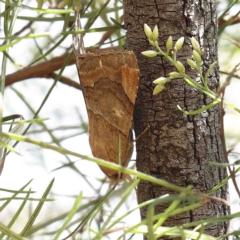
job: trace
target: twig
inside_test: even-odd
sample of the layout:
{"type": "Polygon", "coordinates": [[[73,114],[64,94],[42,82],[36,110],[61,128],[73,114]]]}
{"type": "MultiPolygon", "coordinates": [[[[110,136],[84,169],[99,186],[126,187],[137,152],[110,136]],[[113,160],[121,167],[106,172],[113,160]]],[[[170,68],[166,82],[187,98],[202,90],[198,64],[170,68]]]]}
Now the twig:
{"type": "MultiPolygon", "coordinates": [[[[81,85],[75,81],[69,78],[62,75],[59,80],[59,82],[60,82],[71,87],[78,89],[78,90],[82,90],[81,85]]],[[[45,78],[50,78],[55,79],[57,76],[57,74],[53,73],[51,74],[45,78]]]]}
{"type": "Polygon", "coordinates": [[[240,48],[240,44],[238,42],[231,38],[225,38],[223,39],[227,40],[232,43],[237,47],[240,48]]]}
{"type": "MultiPolygon", "coordinates": [[[[112,29],[114,30],[110,30],[103,34],[99,42],[94,45],[98,46],[102,46],[100,45],[104,44],[105,41],[110,38],[113,33],[115,33],[116,29],[112,29]]],[[[120,19],[120,23],[124,22],[123,21],[123,16],[121,16],[120,19]]]]}
{"type": "MultiPolygon", "coordinates": [[[[223,149],[224,159],[226,163],[229,163],[228,158],[228,156],[226,146],[224,128],[224,123],[223,119],[225,114],[225,111],[223,105],[223,100],[225,93],[226,88],[230,83],[231,79],[236,71],[237,71],[237,69],[240,64],[237,64],[229,74],[226,79],[225,83],[221,86],[216,95],[216,99],[217,98],[221,95],[222,95],[221,107],[220,112],[220,117],[221,121],[220,126],[220,134],[223,146],[223,149]]],[[[240,197],[240,192],[236,181],[236,177],[234,172],[234,168],[233,171],[228,165],[228,169],[233,183],[236,191],[238,193],[239,199],[240,197]]]]}
{"type": "Polygon", "coordinates": [[[216,98],[219,98],[222,93],[222,98],[225,93],[225,90],[228,85],[229,85],[231,80],[234,75],[235,72],[238,71],[238,67],[240,66],[240,63],[236,65],[233,69],[228,75],[225,82],[224,83],[219,89],[217,93],[216,94],[216,98]]]}
{"type": "Polygon", "coordinates": [[[224,18],[218,21],[218,26],[219,28],[223,26],[223,25],[228,23],[228,27],[230,25],[234,25],[240,23],[240,14],[233,16],[226,15],[228,16],[224,16],[224,18]]]}
{"type": "MultiPolygon", "coordinates": [[[[17,32],[12,35],[14,36],[18,36],[27,29],[30,28],[33,23],[33,21],[31,21],[28,23],[23,27],[21,28],[23,29],[21,29],[17,32]]],[[[6,40],[5,40],[2,45],[6,44],[6,40]]]]}
{"type": "MultiPolygon", "coordinates": [[[[229,75],[229,72],[223,71],[219,71],[219,73],[227,75],[229,75]]],[[[240,75],[234,74],[233,73],[232,77],[240,79],[240,75]]]]}
{"type": "MultiPolygon", "coordinates": [[[[10,125],[9,132],[11,132],[14,122],[15,119],[19,118],[20,120],[24,120],[24,117],[22,115],[18,114],[13,114],[15,115],[11,115],[3,118],[3,122],[7,121],[12,120],[12,124],[10,125]]],[[[1,176],[4,166],[7,153],[7,149],[5,146],[2,158],[0,162],[0,174],[1,176]]]]}

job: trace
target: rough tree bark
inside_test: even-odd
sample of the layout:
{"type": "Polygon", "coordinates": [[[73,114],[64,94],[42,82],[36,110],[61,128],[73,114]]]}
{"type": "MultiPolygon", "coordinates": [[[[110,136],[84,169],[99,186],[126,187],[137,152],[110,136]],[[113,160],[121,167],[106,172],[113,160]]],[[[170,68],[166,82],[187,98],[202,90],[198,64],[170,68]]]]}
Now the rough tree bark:
{"type": "MultiPolygon", "coordinates": [[[[166,39],[171,35],[175,41],[181,37],[185,36],[185,44],[177,57],[185,64],[186,70],[193,78],[197,77],[186,64],[186,59],[191,57],[190,37],[194,36],[205,50],[203,68],[206,69],[213,61],[217,60],[217,33],[216,2],[212,0],[195,1],[185,0],[180,1],[172,0],[124,0],[125,24],[127,30],[126,49],[134,51],[137,57],[141,75],[139,90],[134,115],[134,123],[136,136],[143,132],[146,127],[150,126],[149,132],[141,137],[137,143],[137,169],[152,176],[163,179],[183,187],[193,184],[195,192],[206,193],[226,177],[225,169],[209,165],[209,161],[223,162],[223,155],[222,146],[219,134],[219,105],[199,115],[192,116],[183,114],[175,107],[179,105],[185,110],[197,110],[212,101],[185,84],[182,79],[174,80],[167,84],[163,92],[156,96],[152,96],[153,86],[152,81],[161,76],[168,76],[168,73],[175,70],[166,60],[160,57],[154,58],[147,58],[142,56],[140,52],[151,49],[143,30],[144,22],[152,28],[157,25],[159,29],[159,45],[165,50],[166,39]]],[[[220,202],[210,202],[199,209],[182,215],[176,216],[168,220],[164,225],[175,226],[184,223],[227,214],[230,209],[220,202]]],[[[139,203],[173,192],[145,181],[140,182],[138,199],[139,203]]],[[[206,227],[205,232],[214,236],[219,236],[227,232],[227,223],[220,223],[206,227]]],[[[216,67],[209,80],[210,89],[216,91],[219,84],[218,71],[216,67]]],[[[215,193],[217,197],[227,199],[227,186],[215,193]]],[[[156,213],[162,212],[166,206],[157,206],[156,213]]],[[[141,217],[146,218],[146,209],[141,209],[141,217]]]]}

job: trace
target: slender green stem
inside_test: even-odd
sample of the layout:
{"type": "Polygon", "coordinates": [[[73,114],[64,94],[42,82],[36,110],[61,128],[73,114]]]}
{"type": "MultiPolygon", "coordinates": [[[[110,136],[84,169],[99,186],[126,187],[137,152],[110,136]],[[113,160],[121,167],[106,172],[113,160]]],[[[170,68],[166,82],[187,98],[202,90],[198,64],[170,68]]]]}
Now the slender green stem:
{"type": "MultiPolygon", "coordinates": [[[[6,11],[4,19],[4,32],[6,39],[7,37],[6,44],[7,45],[9,45],[11,40],[7,38],[12,37],[12,33],[15,21],[16,20],[19,9],[22,3],[22,0],[18,0],[16,6],[14,6],[14,7],[11,14],[10,15],[10,11],[7,11],[9,7],[8,4],[11,1],[7,0],[5,4],[5,9],[6,11]]],[[[6,72],[7,60],[7,54],[3,54],[2,64],[0,78],[0,122],[2,122],[3,112],[3,104],[4,100],[3,100],[5,85],[6,72]]],[[[1,146],[0,151],[0,164],[1,166],[3,149],[1,146]]],[[[0,125],[0,132],[2,132],[2,125],[0,125]]],[[[7,53],[8,52],[8,48],[4,51],[7,53]]]]}

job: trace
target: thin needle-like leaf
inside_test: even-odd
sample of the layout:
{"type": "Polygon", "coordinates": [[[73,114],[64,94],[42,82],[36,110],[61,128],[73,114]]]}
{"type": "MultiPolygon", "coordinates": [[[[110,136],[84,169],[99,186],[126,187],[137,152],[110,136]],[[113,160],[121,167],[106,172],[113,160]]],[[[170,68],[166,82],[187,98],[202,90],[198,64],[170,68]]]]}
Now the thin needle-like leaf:
{"type": "Polygon", "coordinates": [[[4,233],[6,235],[11,239],[18,240],[24,240],[26,239],[16,233],[12,231],[7,227],[0,222],[0,232],[4,233]]]}
{"type": "MultiPolygon", "coordinates": [[[[14,197],[18,195],[19,193],[23,193],[21,192],[33,181],[31,180],[21,188],[18,192],[14,193],[12,197],[14,197]]],[[[0,208],[0,212],[10,203],[12,199],[10,199],[6,201],[0,208]]]]}
{"type": "MultiPolygon", "coordinates": [[[[33,213],[25,226],[20,235],[22,236],[26,236],[29,231],[31,228],[36,219],[42,208],[44,203],[46,202],[44,201],[40,202],[39,203],[35,209],[33,213]]],[[[53,185],[54,181],[54,179],[53,179],[48,186],[45,191],[42,197],[42,199],[46,199],[46,198],[48,195],[53,185]]]]}
{"type": "MultiPolygon", "coordinates": [[[[15,213],[11,220],[7,226],[10,229],[14,223],[15,223],[23,209],[25,205],[26,204],[31,192],[31,188],[30,188],[26,195],[26,196],[24,200],[18,209],[15,213]]],[[[0,239],[3,239],[5,235],[3,232],[1,235],[0,233],[0,239]]]]}
{"type": "Polygon", "coordinates": [[[76,199],[74,204],[67,218],[64,222],[62,226],[58,231],[55,237],[54,236],[54,240],[60,239],[59,238],[62,233],[67,227],[68,224],[71,220],[75,214],[82,199],[82,193],[80,193],[76,199]]]}

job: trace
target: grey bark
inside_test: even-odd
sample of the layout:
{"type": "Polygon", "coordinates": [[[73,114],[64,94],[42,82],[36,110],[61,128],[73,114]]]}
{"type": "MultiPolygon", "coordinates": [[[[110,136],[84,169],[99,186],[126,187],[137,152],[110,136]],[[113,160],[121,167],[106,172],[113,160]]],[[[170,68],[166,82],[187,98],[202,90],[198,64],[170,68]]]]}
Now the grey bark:
{"type": "MultiPolygon", "coordinates": [[[[165,44],[170,34],[175,42],[179,37],[185,36],[185,44],[177,58],[184,63],[188,74],[194,78],[198,76],[186,65],[186,59],[191,57],[192,50],[190,46],[190,39],[193,35],[205,50],[203,66],[205,71],[212,62],[217,60],[217,29],[216,4],[214,0],[193,1],[186,0],[182,1],[164,0],[124,0],[125,24],[127,31],[125,48],[134,51],[137,57],[140,70],[140,85],[134,115],[134,124],[136,136],[142,133],[146,127],[150,126],[148,133],[143,135],[136,143],[137,153],[137,169],[140,171],[183,187],[193,185],[195,192],[204,193],[211,189],[226,177],[226,170],[209,164],[210,161],[224,163],[219,130],[220,119],[219,114],[219,105],[199,115],[192,116],[183,114],[177,109],[177,105],[189,111],[198,109],[211,102],[209,98],[186,85],[182,79],[174,80],[167,84],[163,92],[156,96],[152,95],[153,87],[152,81],[161,76],[167,76],[171,71],[175,71],[174,67],[162,57],[148,58],[141,55],[142,51],[152,49],[143,31],[143,26],[145,22],[152,28],[157,24],[159,29],[159,46],[165,50],[165,44]]],[[[165,225],[172,226],[207,218],[226,215],[229,210],[222,202],[211,202],[196,210],[168,219],[165,225]]],[[[171,191],[142,180],[138,187],[138,199],[139,203],[158,197],[171,191]]],[[[205,232],[214,236],[220,236],[227,232],[227,223],[220,223],[207,226],[205,232]]],[[[218,70],[216,67],[209,80],[209,87],[214,91],[218,90],[219,82],[218,70]]],[[[214,195],[227,200],[227,185],[222,188],[214,195]]],[[[156,206],[156,213],[164,212],[166,205],[156,206]]],[[[140,216],[145,219],[147,209],[143,208],[140,216]]]]}

